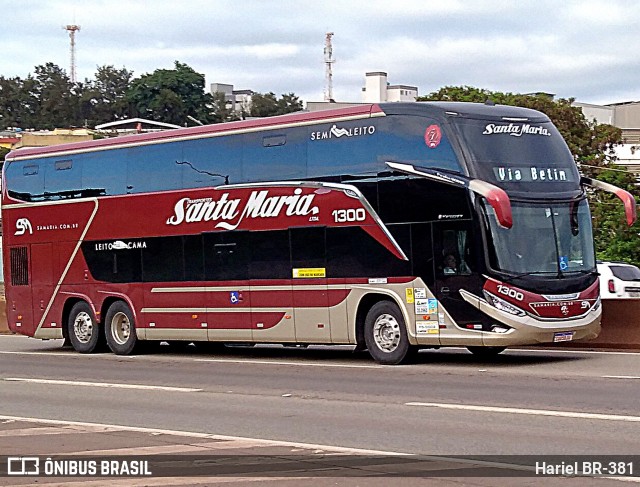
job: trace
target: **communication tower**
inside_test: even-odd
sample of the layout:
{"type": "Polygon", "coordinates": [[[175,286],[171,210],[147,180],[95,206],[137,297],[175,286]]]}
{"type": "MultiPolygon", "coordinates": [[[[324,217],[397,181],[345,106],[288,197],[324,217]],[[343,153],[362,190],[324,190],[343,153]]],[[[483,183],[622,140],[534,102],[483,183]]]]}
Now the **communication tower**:
{"type": "Polygon", "coordinates": [[[75,51],[75,33],[80,30],[80,25],[70,24],[62,27],[69,32],[70,42],[70,79],[72,83],[76,83],[76,74],[75,51]]]}
{"type": "Polygon", "coordinates": [[[332,64],[336,61],[333,57],[332,48],[332,36],[335,34],[332,32],[327,32],[325,38],[324,56],[325,64],[325,83],[326,83],[324,96],[324,100],[330,102],[334,101],[333,97],[332,76],[332,64]]]}

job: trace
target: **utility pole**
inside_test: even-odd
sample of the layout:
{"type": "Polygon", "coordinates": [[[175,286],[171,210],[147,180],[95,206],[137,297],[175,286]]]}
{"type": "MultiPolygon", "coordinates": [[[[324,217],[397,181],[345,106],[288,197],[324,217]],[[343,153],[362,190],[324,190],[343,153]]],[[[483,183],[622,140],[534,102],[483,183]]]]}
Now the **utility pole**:
{"type": "Polygon", "coordinates": [[[80,30],[80,26],[74,24],[70,24],[62,27],[69,32],[70,42],[70,79],[72,83],[76,83],[76,74],[75,51],[75,33],[80,30]]]}
{"type": "Polygon", "coordinates": [[[325,64],[325,89],[324,100],[330,102],[334,102],[333,96],[332,75],[332,64],[336,61],[333,57],[332,50],[332,36],[335,34],[332,32],[327,32],[325,38],[324,56],[325,64]]]}

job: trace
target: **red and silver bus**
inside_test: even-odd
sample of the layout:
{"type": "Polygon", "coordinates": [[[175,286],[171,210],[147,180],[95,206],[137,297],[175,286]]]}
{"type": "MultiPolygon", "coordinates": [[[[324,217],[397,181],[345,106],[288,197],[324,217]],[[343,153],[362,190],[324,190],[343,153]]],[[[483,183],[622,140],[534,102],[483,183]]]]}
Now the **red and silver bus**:
{"type": "Polygon", "coordinates": [[[4,228],[4,264],[8,320],[11,331],[42,339],[66,338],[82,354],[99,350],[105,342],[115,354],[130,354],[146,341],[302,344],[350,344],[368,351],[377,362],[401,364],[419,348],[465,346],[475,353],[494,354],[510,346],[594,338],[599,333],[601,313],[591,222],[584,185],[615,192],[623,200],[629,225],[635,220],[635,202],[629,193],[594,180],[581,178],[571,153],[552,122],[540,112],[516,107],[434,102],[379,104],[143,134],[50,147],[18,149],[7,155],[3,170],[2,209],[4,228]]]}

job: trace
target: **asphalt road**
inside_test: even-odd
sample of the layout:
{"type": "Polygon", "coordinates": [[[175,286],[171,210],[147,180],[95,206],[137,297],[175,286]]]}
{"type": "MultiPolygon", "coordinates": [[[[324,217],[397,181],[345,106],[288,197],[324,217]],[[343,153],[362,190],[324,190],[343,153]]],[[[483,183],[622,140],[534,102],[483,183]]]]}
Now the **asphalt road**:
{"type": "Polygon", "coordinates": [[[511,350],[488,362],[459,349],[420,352],[417,363],[405,366],[379,366],[365,354],[356,354],[342,347],[299,349],[272,347],[238,348],[209,352],[190,347],[182,351],[163,347],[155,353],[122,358],[108,353],[86,356],[62,348],[59,341],[42,342],[17,336],[0,336],[0,415],[173,430],[380,451],[430,455],[640,455],[640,354],[549,350],[511,350]]]}

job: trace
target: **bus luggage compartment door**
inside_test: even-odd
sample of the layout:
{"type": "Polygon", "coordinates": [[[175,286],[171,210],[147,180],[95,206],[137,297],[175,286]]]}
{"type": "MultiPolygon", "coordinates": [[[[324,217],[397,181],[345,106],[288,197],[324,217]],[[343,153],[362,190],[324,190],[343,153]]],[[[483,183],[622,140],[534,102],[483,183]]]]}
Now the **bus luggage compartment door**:
{"type": "MultiPolygon", "coordinates": [[[[54,288],[54,267],[52,247],[51,243],[43,244],[31,244],[31,277],[33,308],[33,329],[35,330],[42,319],[51,299],[54,288]]],[[[57,328],[61,327],[61,323],[49,313],[43,325],[43,328],[57,328]]]]}

